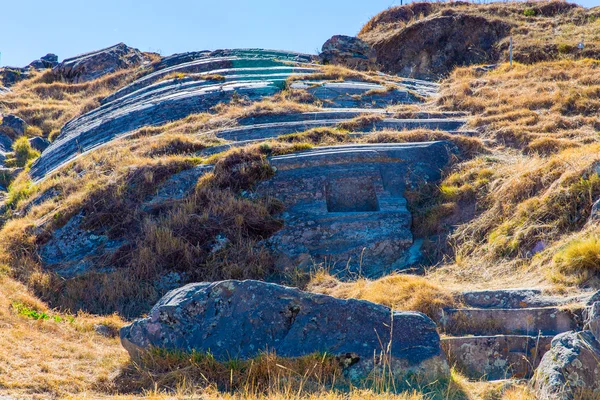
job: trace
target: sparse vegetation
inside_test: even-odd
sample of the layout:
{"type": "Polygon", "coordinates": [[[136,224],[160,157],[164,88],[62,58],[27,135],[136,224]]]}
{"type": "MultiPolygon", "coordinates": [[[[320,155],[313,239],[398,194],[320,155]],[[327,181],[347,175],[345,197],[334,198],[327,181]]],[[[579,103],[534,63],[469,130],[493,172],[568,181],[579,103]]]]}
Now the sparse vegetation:
{"type": "MultiPolygon", "coordinates": [[[[470,4],[459,3],[414,3],[402,9],[393,8],[373,18],[359,34],[371,41],[428,17],[463,12],[511,22],[517,62],[512,68],[504,63],[489,71],[469,67],[456,69],[442,84],[441,96],[421,107],[395,106],[386,110],[398,118],[411,118],[421,110],[466,112],[473,136],[429,130],[362,132],[384,117],[369,113],[334,126],[285,135],[205,157],[201,150],[224,143],[213,130],[235,126],[262,116],[321,110],[321,104],[305,92],[288,88],[294,80],[353,80],[382,84],[384,92],[402,79],[326,65],[320,73],[290,78],[286,91],[254,103],[240,96],[211,110],[158,126],[149,126],[81,157],[35,185],[28,177],[27,168],[38,155],[26,138],[39,135],[54,140],[67,120],[99,106],[101,98],[130,82],[138,72],[121,71],[88,83],[70,84],[55,81],[50,72],[38,73],[0,97],[0,111],[14,113],[29,123],[25,136],[17,139],[5,165],[25,169],[15,178],[3,171],[0,184],[7,187],[0,229],[0,392],[27,397],[271,399],[318,400],[440,400],[461,399],[510,400],[535,398],[528,385],[470,381],[453,370],[451,381],[426,385],[406,381],[401,393],[376,378],[369,389],[357,389],[348,384],[337,359],[325,353],[289,360],[268,352],[252,360],[217,361],[210,354],[153,349],[138,360],[130,360],[116,337],[125,320],[142,315],[174,284],[162,279],[173,273],[183,282],[229,279],[277,279],[314,292],[381,303],[395,310],[415,310],[437,318],[442,308],[460,306],[458,292],[465,289],[534,286],[565,292],[600,287],[600,222],[590,218],[593,204],[600,198],[600,63],[596,59],[600,54],[597,16],[563,2],[470,4]],[[279,276],[272,257],[261,242],[281,229],[282,204],[273,198],[256,196],[252,188],[275,174],[266,157],[342,143],[401,143],[445,140],[457,152],[441,182],[405,190],[407,205],[412,214],[412,231],[430,265],[417,271],[423,275],[397,273],[377,279],[343,281],[323,270],[297,277],[279,276]],[[75,216],[81,216],[81,227],[95,235],[124,241],[117,252],[89,259],[90,270],[68,280],[57,274],[68,262],[45,265],[39,250],[75,216]],[[178,195],[152,202],[158,188],[173,178],[208,164],[215,166],[178,195]],[[586,52],[579,52],[572,38],[586,34],[586,52]]],[[[174,73],[162,79],[224,81],[224,75],[174,73]]]]}

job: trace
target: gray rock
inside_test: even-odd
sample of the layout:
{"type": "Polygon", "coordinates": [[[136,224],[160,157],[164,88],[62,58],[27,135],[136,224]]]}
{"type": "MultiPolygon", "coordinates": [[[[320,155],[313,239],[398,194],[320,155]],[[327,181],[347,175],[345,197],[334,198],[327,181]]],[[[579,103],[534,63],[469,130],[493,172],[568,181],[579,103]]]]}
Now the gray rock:
{"type": "Polygon", "coordinates": [[[159,187],[155,195],[154,195],[144,203],[144,209],[148,211],[153,208],[161,206],[176,200],[182,199],[194,189],[199,178],[213,169],[213,165],[200,165],[193,168],[179,172],[170,177],[159,187]]]}
{"type": "Polygon", "coordinates": [[[0,125],[0,128],[4,130],[9,132],[15,136],[22,136],[25,132],[26,126],[27,128],[27,123],[23,119],[11,114],[2,116],[2,121],[0,125]]]}
{"type": "Polygon", "coordinates": [[[344,35],[335,35],[325,42],[319,55],[319,58],[323,64],[339,64],[360,70],[368,70],[376,68],[377,64],[376,51],[369,44],[358,38],[344,35]]]}
{"type": "Polygon", "coordinates": [[[81,227],[83,220],[83,215],[80,213],[71,218],[65,225],[53,232],[51,239],[41,246],[39,253],[41,259],[48,269],[52,269],[60,275],[66,278],[71,278],[88,272],[95,264],[91,261],[96,257],[103,256],[105,257],[113,253],[124,244],[124,240],[112,240],[100,232],[93,232],[86,230],[81,227]]]}
{"type": "Polygon", "coordinates": [[[600,219],[600,199],[599,199],[595,201],[593,205],[590,213],[589,222],[598,222],[600,219]]]}
{"type": "Polygon", "coordinates": [[[106,325],[101,324],[98,324],[94,325],[94,331],[98,334],[105,337],[111,337],[112,335],[111,328],[106,325]]]}
{"type": "Polygon", "coordinates": [[[516,289],[508,289],[467,291],[462,293],[462,301],[467,307],[494,309],[511,309],[537,307],[548,307],[585,301],[585,295],[571,296],[567,297],[544,295],[540,289],[530,288],[520,288],[516,289]]]}
{"type": "Polygon", "coordinates": [[[170,292],[155,305],[147,318],[140,319],[121,329],[121,342],[134,358],[140,351],[154,347],[176,350],[210,352],[217,360],[246,359],[254,357],[268,349],[283,357],[297,357],[319,352],[326,352],[333,355],[353,355],[352,359],[358,361],[346,371],[353,381],[358,382],[374,369],[374,355],[382,352],[382,346],[389,346],[390,364],[395,377],[400,378],[413,373],[430,380],[448,377],[449,369],[440,345],[440,339],[433,321],[423,314],[415,312],[394,312],[384,306],[357,300],[343,300],[324,295],[303,292],[297,289],[258,281],[230,281],[190,284],[170,292]]]}
{"type": "Polygon", "coordinates": [[[58,64],[58,57],[57,55],[52,53],[49,53],[39,59],[41,60],[54,65],[58,64]]]}
{"type": "Polygon", "coordinates": [[[49,53],[37,60],[32,61],[26,68],[29,67],[40,70],[45,69],[50,69],[54,67],[58,64],[58,56],[54,54],[50,53],[49,53]]]}
{"type": "Polygon", "coordinates": [[[592,294],[589,298],[586,303],[588,306],[600,301],[600,291],[596,291],[596,292],[592,294]]]}
{"type": "Polygon", "coordinates": [[[552,336],[497,335],[492,336],[479,336],[445,337],[442,341],[442,345],[450,362],[462,373],[472,379],[478,379],[495,380],[513,378],[530,378],[541,359],[550,347],[552,336]]]}
{"type": "Polygon", "coordinates": [[[31,75],[31,71],[29,68],[9,67],[5,67],[0,69],[0,81],[4,87],[9,87],[23,80],[28,79],[31,75]]]}
{"type": "Polygon", "coordinates": [[[48,140],[44,138],[37,136],[39,137],[33,137],[29,139],[29,142],[32,148],[41,152],[42,152],[49,146],[51,142],[48,140]]]}
{"type": "Polygon", "coordinates": [[[1,132],[0,133],[0,153],[4,154],[12,151],[13,140],[5,134],[1,132]]]}
{"type": "Polygon", "coordinates": [[[585,324],[586,329],[589,329],[596,339],[596,340],[600,342],[600,302],[597,301],[588,306],[585,311],[586,321],[586,326],[585,324]]]}
{"type": "Polygon", "coordinates": [[[598,360],[600,360],[600,345],[589,330],[580,332],[566,332],[555,337],[552,341],[551,348],[544,356],[536,372],[535,379],[535,389],[539,400],[570,400],[576,398],[589,398],[600,393],[600,369],[598,360]]]}
{"type": "Polygon", "coordinates": [[[72,83],[84,82],[93,80],[121,69],[136,67],[145,61],[143,54],[137,49],[129,47],[123,43],[120,43],[111,47],[80,55],[72,58],[66,59],[61,63],[56,65],[53,70],[58,77],[72,83]]]}

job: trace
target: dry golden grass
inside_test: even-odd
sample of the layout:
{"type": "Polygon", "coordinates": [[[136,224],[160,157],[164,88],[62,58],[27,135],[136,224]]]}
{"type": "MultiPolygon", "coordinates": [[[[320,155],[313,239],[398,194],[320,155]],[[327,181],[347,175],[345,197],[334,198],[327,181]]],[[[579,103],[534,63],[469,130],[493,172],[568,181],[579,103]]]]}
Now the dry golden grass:
{"type": "Polygon", "coordinates": [[[49,137],[52,141],[66,122],[75,117],[99,106],[99,101],[103,98],[134,80],[138,76],[135,71],[127,70],[122,70],[90,82],[76,84],[72,84],[56,81],[52,71],[38,72],[31,78],[18,83],[11,87],[11,92],[2,96],[0,100],[0,111],[17,115],[26,121],[31,126],[30,136],[40,136],[49,137]]]}
{"type": "Polygon", "coordinates": [[[597,168],[600,161],[597,130],[600,126],[595,110],[600,106],[597,73],[600,63],[590,60],[539,63],[531,66],[517,65],[511,69],[506,64],[488,73],[480,73],[468,68],[457,69],[443,85],[439,104],[446,109],[472,112],[471,127],[478,129],[483,137],[491,140],[492,153],[455,166],[455,172],[446,178],[440,188],[446,199],[473,197],[477,203],[477,213],[472,220],[459,225],[452,237],[454,262],[432,272],[431,279],[452,281],[458,286],[468,283],[481,287],[568,284],[592,284],[594,272],[583,274],[575,258],[554,255],[569,241],[578,240],[590,214],[592,205],[600,195],[600,179],[597,168]]]}
{"type": "Polygon", "coordinates": [[[385,305],[395,310],[420,311],[432,317],[437,317],[440,310],[445,307],[455,306],[457,303],[452,293],[447,290],[423,277],[407,274],[393,274],[372,281],[363,278],[350,282],[342,282],[324,271],[318,271],[312,278],[308,285],[307,290],[346,299],[351,298],[365,300],[385,305]]]}
{"type": "Polygon", "coordinates": [[[493,139],[502,144],[520,149],[532,154],[549,155],[566,148],[598,142],[598,136],[596,132],[600,127],[600,120],[597,115],[600,110],[600,81],[598,73],[600,69],[600,62],[592,60],[562,61],[538,63],[534,65],[525,65],[517,64],[511,69],[507,64],[503,64],[497,69],[488,73],[481,73],[469,68],[457,69],[444,84],[438,103],[444,109],[472,112],[474,116],[470,123],[471,127],[479,129],[483,132],[484,137],[493,139]]]}
{"type": "Polygon", "coordinates": [[[107,338],[95,332],[94,325],[104,324],[118,328],[124,323],[117,317],[95,317],[83,314],[70,316],[50,310],[24,287],[4,274],[0,274],[0,363],[0,393],[7,393],[19,397],[24,396],[42,399],[63,397],[75,393],[90,391],[97,382],[110,379],[128,359],[127,354],[120,346],[118,338],[107,338]],[[18,313],[15,304],[25,305],[32,310],[47,313],[50,319],[35,319],[18,313]]]}

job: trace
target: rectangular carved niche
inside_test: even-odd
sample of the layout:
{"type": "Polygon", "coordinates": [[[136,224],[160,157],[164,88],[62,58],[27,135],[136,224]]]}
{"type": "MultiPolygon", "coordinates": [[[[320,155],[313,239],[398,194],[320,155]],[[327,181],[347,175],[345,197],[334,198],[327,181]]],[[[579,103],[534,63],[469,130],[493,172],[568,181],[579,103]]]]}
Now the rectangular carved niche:
{"type": "Polygon", "coordinates": [[[379,205],[374,184],[369,176],[365,177],[355,177],[341,178],[328,181],[326,185],[327,212],[374,212],[379,211],[379,205]]]}

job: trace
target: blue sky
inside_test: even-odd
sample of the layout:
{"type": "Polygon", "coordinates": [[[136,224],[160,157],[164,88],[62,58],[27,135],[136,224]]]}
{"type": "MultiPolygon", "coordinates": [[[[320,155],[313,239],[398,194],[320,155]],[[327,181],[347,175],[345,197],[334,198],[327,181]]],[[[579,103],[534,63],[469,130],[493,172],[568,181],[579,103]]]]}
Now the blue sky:
{"type": "MultiPolygon", "coordinates": [[[[388,7],[400,4],[400,0],[176,0],[28,0],[24,1],[2,1],[2,16],[0,20],[0,65],[23,66],[49,52],[55,53],[61,59],[122,42],[145,51],[157,51],[164,55],[185,51],[242,47],[258,47],[315,53],[329,37],[335,34],[355,35],[369,18],[388,7]]],[[[588,7],[600,4],[600,0],[585,0],[578,2],[588,7]]]]}

